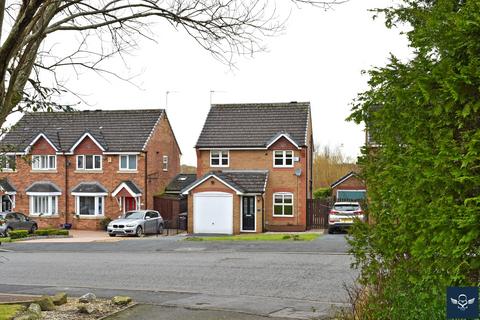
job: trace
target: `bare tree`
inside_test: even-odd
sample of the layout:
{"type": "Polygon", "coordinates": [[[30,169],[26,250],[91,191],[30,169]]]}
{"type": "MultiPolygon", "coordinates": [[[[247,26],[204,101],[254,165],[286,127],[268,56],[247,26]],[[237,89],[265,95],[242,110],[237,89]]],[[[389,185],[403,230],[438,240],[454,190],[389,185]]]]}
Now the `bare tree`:
{"type": "MultiPolygon", "coordinates": [[[[158,21],[167,21],[174,29],[183,29],[194,41],[220,59],[229,63],[235,54],[252,54],[262,49],[262,38],[277,33],[284,25],[277,15],[274,4],[266,0],[10,0],[0,0],[0,124],[4,123],[7,116],[15,111],[63,109],[69,106],[56,104],[52,98],[68,88],[56,78],[60,68],[67,67],[76,69],[86,68],[94,71],[116,75],[114,71],[102,68],[102,62],[111,57],[120,55],[137,46],[138,37],[155,38],[149,28],[151,23],[158,21]],[[53,46],[46,49],[45,40],[60,32],[69,33],[80,39],[78,45],[69,53],[58,53],[53,46]],[[42,81],[46,73],[54,80],[49,85],[42,81]]],[[[338,0],[289,0],[297,5],[306,4],[328,8],[338,0]]]]}

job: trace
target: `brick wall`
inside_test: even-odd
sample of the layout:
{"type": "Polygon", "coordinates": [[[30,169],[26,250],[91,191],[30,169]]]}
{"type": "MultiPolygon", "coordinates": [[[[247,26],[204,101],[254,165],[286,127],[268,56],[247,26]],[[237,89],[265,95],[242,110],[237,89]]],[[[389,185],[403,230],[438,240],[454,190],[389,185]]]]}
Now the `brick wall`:
{"type": "Polygon", "coordinates": [[[339,190],[366,190],[366,187],[365,182],[358,177],[354,175],[353,175],[334,188],[332,188],[332,196],[336,199],[338,189],[339,190]]]}

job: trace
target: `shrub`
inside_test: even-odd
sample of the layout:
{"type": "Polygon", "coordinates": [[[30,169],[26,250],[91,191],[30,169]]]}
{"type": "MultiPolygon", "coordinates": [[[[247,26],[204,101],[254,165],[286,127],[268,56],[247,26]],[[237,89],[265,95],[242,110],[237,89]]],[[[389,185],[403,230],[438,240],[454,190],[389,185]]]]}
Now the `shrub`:
{"type": "Polygon", "coordinates": [[[107,230],[108,223],[109,224],[112,220],[112,219],[108,217],[106,217],[100,221],[100,225],[102,229],[103,230],[107,230]]]}
{"type": "Polygon", "coordinates": [[[56,235],[69,235],[69,231],[68,230],[58,229],[40,229],[36,231],[35,230],[35,235],[41,236],[56,235]]]}
{"type": "Polygon", "coordinates": [[[316,189],[313,193],[313,198],[316,199],[327,198],[331,196],[332,189],[328,187],[326,188],[320,188],[316,189]]]}
{"type": "Polygon", "coordinates": [[[26,230],[13,230],[11,231],[10,232],[10,238],[13,239],[17,239],[24,238],[28,237],[28,231],[26,230]]]}

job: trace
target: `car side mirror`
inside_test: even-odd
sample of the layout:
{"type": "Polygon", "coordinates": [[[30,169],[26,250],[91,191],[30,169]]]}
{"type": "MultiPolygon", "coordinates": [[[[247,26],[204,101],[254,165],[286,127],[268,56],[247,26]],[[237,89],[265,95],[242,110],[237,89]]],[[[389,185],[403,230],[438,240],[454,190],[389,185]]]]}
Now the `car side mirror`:
{"type": "Polygon", "coordinates": [[[121,215],[120,216],[119,214],[118,219],[121,219],[121,215]]]}
{"type": "Polygon", "coordinates": [[[149,220],[150,218],[151,217],[147,216],[146,215],[145,220],[149,220]]]}
{"type": "Polygon", "coordinates": [[[29,217],[24,218],[27,220],[25,221],[30,221],[29,217]]]}

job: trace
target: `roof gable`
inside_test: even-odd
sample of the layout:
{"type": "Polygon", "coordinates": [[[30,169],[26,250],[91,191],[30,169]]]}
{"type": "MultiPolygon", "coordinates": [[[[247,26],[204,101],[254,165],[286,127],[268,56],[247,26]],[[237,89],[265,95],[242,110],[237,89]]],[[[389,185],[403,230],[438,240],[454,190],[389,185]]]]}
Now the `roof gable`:
{"type": "Polygon", "coordinates": [[[359,176],[356,172],[352,171],[351,171],[330,185],[331,188],[334,188],[346,181],[353,177],[359,177],[359,176]]]}
{"type": "Polygon", "coordinates": [[[44,140],[48,146],[49,145],[52,148],[54,152],[57,152],[59,150],[57,146],[43,133],[39,133],[38,135],[33,138],[33,139],[24,150],[25,153],[29,153],[32,149],[34,149],[37,144],[41,144],[44,140]]]}
{"type": "Polygon", "coordinates": [[[38,135],[42,134],[61,152],[67,152],[87,133],[108,152],[143,152],[147,140],[160,118],[164,113],[164,109],[134,109],[132,110],[112,110],[90,111],[60,112],[44,112],[28,113],[23,116],[2,139],[1,144],[12,148],[17,152],[23,152],[38,135]]]}
{"type": "Polygon", "coordinates": [[[85,142],[89,140],[93,142],[101,151],[106,151],[106,148],[92,136],[89,132],[85,132],[74,144],[70,149],[70,150],[68,151],[73,153],[78,146],[85,142]]]}
{"type": "Polygon", "coordinates": [[[296,102],[292,103],[270,103],[248,104],[216,104],[212,105],[196,145],[197,148],[214,148],[218,147],[239,148],[266,148],[276,138],[282,135],[286,136],[298,146],[305,146],[307,143],[307,135],[309,123],[310,103],[306,102],[299,103],[296,102]]]}

